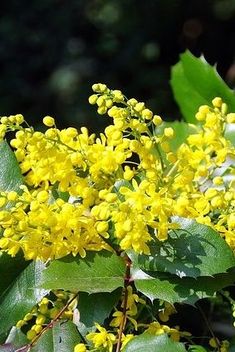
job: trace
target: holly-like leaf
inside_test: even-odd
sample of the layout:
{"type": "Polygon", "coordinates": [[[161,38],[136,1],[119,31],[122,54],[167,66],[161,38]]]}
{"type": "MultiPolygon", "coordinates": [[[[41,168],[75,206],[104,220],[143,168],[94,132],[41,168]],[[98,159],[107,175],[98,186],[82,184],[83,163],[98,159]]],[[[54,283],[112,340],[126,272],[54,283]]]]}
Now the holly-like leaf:
{"type": "Polygon", "coordinates": [[[180,277],[188,276],[192,277],[209,276],[225,272],[230,268],[235,266],[235,258],[231,249],[218,233],[208,226],[197,223],[195,220],[183,218],[175,217],[171,220],[179,225],[179,229],[170,232],[168,240],[164,242],[156,241],[151,247],[151,255],[140,255],[133,261],[136,261],[138,266],[145,271],[158,271],[167,272],[178,275],[180,277]]]}
{"type": "Polygon", "coordinates": [[[90,293],[107,292],[111,292],[117,288],[123,286],[125,267],[124,260],[115,254],[105,251],[100,252],[93,252],[87,253],[87,257],[83,258],[68,256],[58,260],[54,260],[43,272],[42,277],[41,287],[48,289],[60,289],[76,291],[81,291],[90,293]]]}
{"type": "Polygon", "coordinates": [[[157,336],[145,333],[143,334],[138,336],[134,338],[124,347],[123,352],[178,352],[186,352],[186,350],[184,346],[184,344],[177,342],[174,341],[165,334],[164,334],[157,336]]]}
{"type": "Polygon", "coordinates": [[[141,269],[133,268],[132,273],[132,278],[138,291],[142,292],[146,296],[152,301],[155,299],[160,299],[173,304],[177,302],[180,303],[185,303],[193,305],[200,299],[213,296],[219,290],[233,284],[235,271],[232,268],[228,273],[215,275],[214,277],[198,277],[197,279],[186,277],[180,278],[175,275],[159,272],[143,272],[141,269]]]}
{"type": "Polygon", "coordinates": [[[211,105],[211,102],[214,97],[221,97],[228,105],[229,111],[235,111],[235,94],[226,84],[219,75],[215,68],[208,64],[203,56],[199,58],[196,57],[188,51],[180,55],[180,61],[172,67],[171,78],[171,86],[173,90],[174,96],[186,121],[194,123],[196,122],[195,115],[200,105],[211,105]]]}
{"type": "Polygon", "coordinates": [[[54,324],[52,328],[47,330],[39,339],[34,347],[29,351],[34,352],[57,352],[61,351],[68,352],[74,352],[74,348],[76,344],[80,342],[80,337],[76,327],[71,321],[62,321],[54,324]]]}
{"type": "Polygon", "coordinates": [[[48,292],[48,291],[37,287],[39,287],[41,273],[45,265],[38,261],[37,262],[33,262],[29,265],[26,268],[16,279],[12,285],[8,288],[0,298],[0,317],[1,321],[0,332],[0,340],[5,339],[6,335],[12,326],[14,326],[19,320],[23,318],[26,313],[30,312],[33,306],[43,298],[48,292]]]}
{"type": "Polygon", "coordinates": [[[121,289],[118,289],[111,293],[102,293],[88,294],[82,291],[79,295],[78,305],[77,307],[80,314],[80,321],[88,327],[88,328],[94,326],[95,321],[96,322],[103,325],[104,320],[108,317],[112,310],[116,305],[121,295],[121,289]]]}
{"type": "Polygon", "coordinates": [[[7,142],[3,141],[1,142],[0,143],[0,159],[1,163],[0,174],[0,191],[19,191],[19,186],[23,184],[23,176],[22,176],[20,168],[16,158],[15,155],[7,143],[7,142]]]}

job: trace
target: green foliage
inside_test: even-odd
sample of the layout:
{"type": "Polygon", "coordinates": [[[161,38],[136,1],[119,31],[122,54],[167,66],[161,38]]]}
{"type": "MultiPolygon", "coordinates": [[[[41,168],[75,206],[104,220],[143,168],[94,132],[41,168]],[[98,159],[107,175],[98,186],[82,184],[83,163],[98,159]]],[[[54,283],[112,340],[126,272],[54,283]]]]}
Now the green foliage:
{"type": "Polygon", "coordinates": [[[189,347],[188,352],[207,352],[207,350],[201,346],[199,345],[193,345],[189,347]]]}
{"type": "Polygon", "coordinates": [[[59,260],[54,260],[43,272],[41,286],[46,289],[56,289],[61,288],[65,290],[77,291],[77,290],[90,293],[107,292],[111,292],[117,288],[123,286],[123,280],[125,269],[125,265],[123,259],[116,255],[108,252],[92,253],[87,253],[86,258],[72,257],[66,257],[59,260]]]}
{"type": "Polygon", "coordinates": [[[151,254],[147,256],[143,255],[139,255],[137,260],[139,268],[149,271],[161,271],[170,273],[182,277],[189,277],[210,276],[224,272],[235,265],[235,260],[234,255],[231,249],[220,236],[217,232],[205,225],[199,224],[194,220],[179,218],[174,218],[171,220],[179,225],[179,229],[170,232],[168,241],[164,242],[156,241],[151,248],[151,254]]]}
{"type": "Polygon", "coordinates": [[[21,272],[29,265],[29,264],[30,263],[25,261],[22,255],[17,255],[17,256],[13,258],[8,255],[8,254],[4,253],[0,253],[0,271],[1,275],[0,286],[0,297],[6,289],[7,289],[14,279],[16,279],[21,272]]]}
{"type": "MultiPolygon", "coordinates": [[[[11,352],[24,345],[20,352],[27,352],[27,342],[24,334],[14,326],[45,296],[52,290],[67,290],[73,293],[79,293],[73,318],[74,323],[64,318],[58,321],[57,317],[46,326],[46,332],[41,335],[31,352],[55,352],[60,351],[73,352],[75,345],[80,342],[90,343],[85,339],[87,332],[96,330],[97,324],[105,324],[107,318],[123,309],[122,294],[128,295],[127,288],[135,287],[138,292],[131,296],[135,304],[140,304],[142,293],[148,303],[142,309],[152,308],[151,303],[155,300],[172,303],[185,303],[193,305],[200,299],[215,296],[219,290],[234,284],[235,261],[233,252],[220,235],[209,227],[190,219],[172,217],[171,221],[177,223],[179,228],[170,231],[168,239],[164,242],[156,240],[150,246],[150,255],[137,254],[130,251],[114,251],[87,252],[85,258],[69,256],[50,261],[46,265],[40,262],[26,263],[20,255],[12,259],[6,254],[0,253],[0,270],[1,274],[0,289],[0,339],[3,344],[0,351],[11,352]]],[[[208,104],[214,96],[219,95],[223,97],[231,110],[235,109],[235,96],[227,87],[214,69],[201,58],[197,59],[187,52],[181,56],[181,61],[172,69],[172,85],[175,96],[184,116],[187,121],[194,122],[194,116],[199,104],[208,104]]],[[[133,338],[124,348],[124,352],[140,351],[153,352],[183,352],[187,350],[183,343],[175,342],[165,333],[158,336],[142,333],[141,326],[138,332],[139,336],[133,338]]],[[[0,145],[1,164],[0,181],[0,190],[5,191],[14,190],[18,192],[23,179],[15,157],[7,143],[3,141],[0,145]]],[[[156,134],[165,127],[173,127],[176,136],[169,142],[174,151],[186,140],[188,135],[197,130],[196,126],[189,125],[183,122],[164,123],[162,128],[156,129],[156,134]]],[[[112,191],[118,195],[118,200],[123,201],[123,195],[119,192],[121,187],[133,189],[132,183],[119,178],[115,183],[112,191]]],[[[56,183],[52,190],[53,198],[68,201],[69,193],[59,191],[56,183]]],[[[207,351],[204,347],[192,344],[187,351],[194,352],[207,351]]],[[[130,316],[130,320],[135,328],[135,317],[130,316]]],[[[136,179],[142,181],[142,174],[137,174],[136,179]]],[[[106,242],[112,240],[112,232],[106,242]]],[[[228,137],[234,141],[234,134],[228,137]]],[[[103,348],[102,352],[108,350],[103,348]]]]}
{"type": "Polygon", "coordinates": [[[121,295],[120,288],[111,293],[107,293],[103,292],[91,294],[90,295],[82,291],[79,295],[79,299],[77,307],[79,311],[80,317],[80,322],[84,324],[88,328],[94,326],[94,322],[101,324],[103,324],[104,320],[109,316],[114,306],[116,306],[121,295]]]}
{"type": "Polygon", "coordinates": [[[19,320],[23,318],[26,313],[30,312],[34,305],[42,299],[46,295],[48,291],[43,289],[39,288],[41,274],[43,269],[46,266],[38,261],[39,262],[33,262],[24,269],[8,288],[0,297],[0,313],[1,321],[0,340],[4,341],[3,340],[10,328],[16,324],[19,320]]]}
{"type": "Polygon", "coordinates": [[[19,186],[23,184],[23,177],[20,170],[18,163],[14,154],[11,150],[7,142],[3,140],[0,144],[1,165],[0,172],[0,191],[19,191],[19,186]]]}
{"type": "Polygon", "coordinates": [[[167,301],[173,304],[177,302],[180,303],[185,303],[193,305],[200,299],[208,297],[213,297],[216,293],[216,292],[225,287],[232,285],[234,281],[234,270],[226,274],[220,274],[213,277],[200,277],[196,279],[187,277],[179,278],[178,276],[160,272],[145,272],[135,267],[132,272],[132,277],[135,283],[136,288],[152,301],[155,299],[159,299],[167,301]]]}
{"type": "Polygon", "coordinates": [[[184,118],[187,122],[194,123],[196,122],[195,117],[198,107],[205,104],[210,105],[213,98],[218,96],[221,97],[228,106],[229,111],[235,111],[235,94],[224,82],[217,72],[215,67],[210,66],[206,61],[204,57],[197,58],[188,51],[180,56],[180,61],[172,68],[171,83],[175,99],[179,106],[182,114],[184,118]]]}
{"type": "Polygon", "coordinates": [[[144,352],[142,351],[149,352],[186,352],[186,350],[183,344],[175,342],[168,337],[167,335],[153,336],[146,333],[145,333],[131,340],[123,350],[125,352],[144,352]]]}

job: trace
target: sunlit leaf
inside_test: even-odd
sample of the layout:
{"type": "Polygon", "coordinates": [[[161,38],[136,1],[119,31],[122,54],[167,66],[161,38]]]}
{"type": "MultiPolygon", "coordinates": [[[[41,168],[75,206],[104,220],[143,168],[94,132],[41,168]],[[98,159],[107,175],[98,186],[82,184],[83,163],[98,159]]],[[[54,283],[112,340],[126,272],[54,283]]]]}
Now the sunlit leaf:
{"type": "Polygon", "coordinates": [[[180,55],[180,60],[176,65],[172,67],[171,78],[171,87],[172,87],[175,99],[179,106],[185,120],[192,123],[196,123],[195,115],[199,107],[204,104],[211,105],[211,102],[214,97],[221,97],[228,106],[230,112],[235,111],[235,94],[226,84],[219,75],[216,68],[207,63],[203,55],[199,58],[196,57],[188,51],[180,55]]]}
{"type": "Polygon", "coordinates": [[[211,227],[198,223],[194,220],[179,217],[175,217],[171,220],[179,225],[179,229],[170,232],[168,240],[164,242],[156,241],[151,247],[151,255],[140,255],[135,258],[139,267],[145,271],[160,271],[167,272],[178,275],[180,277],[188,276],[192,277],[209,276],[225,272],[230,268],[235,266],[235,258],[232,250],[221,236],[215,231],[211,227]]]}
{"type": "Polygon", "coordinates": [[[3,141],[1,142],[0,143],[0,159],[1,163],[0,174],[0,191],[13,191],[11,190],[17,191],[19,190],[19,186],[23,184],[23,177],[21,173],[19,165],[15,156],[13,152],[7,143],[7,142],[3,141]]]}
{"type": "Polygon", "coordinates": [[[193,305],[200,299],[214,296],[217,291],[233,284],[234,282],[234,269],[231,269],[228,273],[215,275],[214,277],[198,277],[197,279],[186,277],[180,278],[175,275],[159,272],[143,272],[141,269],[135,268],[132,271],[132,278],[134,281],[136,288],[152,301],[155,299],[160,299],[169,302],[173,304],[177,302],[181,303],[185,303],[193,305]]]}
{"type": "Polygon", "coordinates": [[[103,251],[101,252],[91,252],[84,258],[68,256],[58,260],[54,260],[43,272],[41,286],[48,289],[62,289],[76,291],[82,291],[90,293],[107,292],[111,292],[117,288],[123,286],[124,275],[125,271],[124,259],[112,253],[103,251]]]}

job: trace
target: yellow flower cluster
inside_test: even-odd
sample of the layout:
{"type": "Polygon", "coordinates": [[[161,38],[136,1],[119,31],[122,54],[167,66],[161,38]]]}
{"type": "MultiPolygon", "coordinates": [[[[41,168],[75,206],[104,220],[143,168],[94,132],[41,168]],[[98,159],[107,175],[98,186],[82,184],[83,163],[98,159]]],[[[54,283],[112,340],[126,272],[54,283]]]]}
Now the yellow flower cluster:
{"type": "Polygon", "coordinates": [[[118,90],[112,90],[103,84],[93,84],[94,93],[89,99],[90,104],[96,104],[99,114],[107,113],[113,122],[98,136],[90,135],[84,126],[80,131],[74,128],[60,130],[56,127],[54,118],[47,116],[42,120],[47,128],[44,133],[36,131],[25,123],[22,115],[2,117],[0,127],[0,138],[3,139],[8,131],[15,131],[15,137],[10,142],[20,166],[24,181],[20,193],[0,191],[0,226],[3,231],[3,236],[0,240],[0,248],[13,256],[22,249],[26,259],[40,259],[45,260],[62,257],[70,253],[84,257],[87,250],[112,250],[112,242],[121,250],[133,249],[139,253],[149,254],[149,243],[155,239],[166,240],[170,229],[177,227],[172,221],[173,215],[196,219],[196,221],[210,225],[222,234],[231,247],[235,248],[234,230],[235,226],[235,191],[233,184],[235,149],[225,137],[227,125],[235,122],[235,114],[231,113],[227,114],[227,106],[219,97],[212,100],[212,106],[201,106],[196,116],[200,123],[195,133],[190,135],[177,151],[171,150],[170,143],[175,131],[169,127],[163,128],[161,118],[135,99],[128,99],[118,90]],[[4,207],[10,199],[12,207],[4,207]]]}

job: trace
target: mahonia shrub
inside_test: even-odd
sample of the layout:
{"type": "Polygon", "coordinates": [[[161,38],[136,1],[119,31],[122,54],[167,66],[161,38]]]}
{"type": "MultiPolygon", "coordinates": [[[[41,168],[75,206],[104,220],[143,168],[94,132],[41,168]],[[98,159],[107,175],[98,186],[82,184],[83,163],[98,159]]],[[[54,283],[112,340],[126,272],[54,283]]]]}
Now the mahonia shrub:
{"type": "Polygon", "coordinates": [[[55,119],[47,115],[43,120],[45,132],[35,131],[20,114],[1,118],[0,131],[0,151],[4,170],[0,176],[0,249],[2,254],[0,261],[1,268],[19,265],[19,272],[13,273],[11,287],[3,283],[0,300],[0,336],[3,342],[1,351],[72,351],[76,352],[95,351],[174,351],[178,352],[189,351],[229,351],[229,342],[215,336],[211,329],[204,346],[197,345],[191,333],[170,322],[171,315],[176,315],[176,303],[186,303],[194,305],[199,299],[207,297],[224,297],[234,312],[235,302],[228,291],[220,291],[234,282],[235,218],[235,199],[234,176],[235,147],[227,135],[227,127],[235,123],[235,113],[228,111],[228,105],[219,97],[214,97],[210,104],[201,105],[196,113],[197,125],[186,125],[189,133],[176,147],[175,142],[177,137],[174,125],[170,126],[135,98],[128,99],[120,90],[112,90],[104,84],[99,83],[92,86],[93,92],[89,99],[89,103],[97,106],[98,115],[107,115],[109,125],[98,135],[92,134],[83,126],[79,131],[75,128],[57,129],[55,119]]]}

